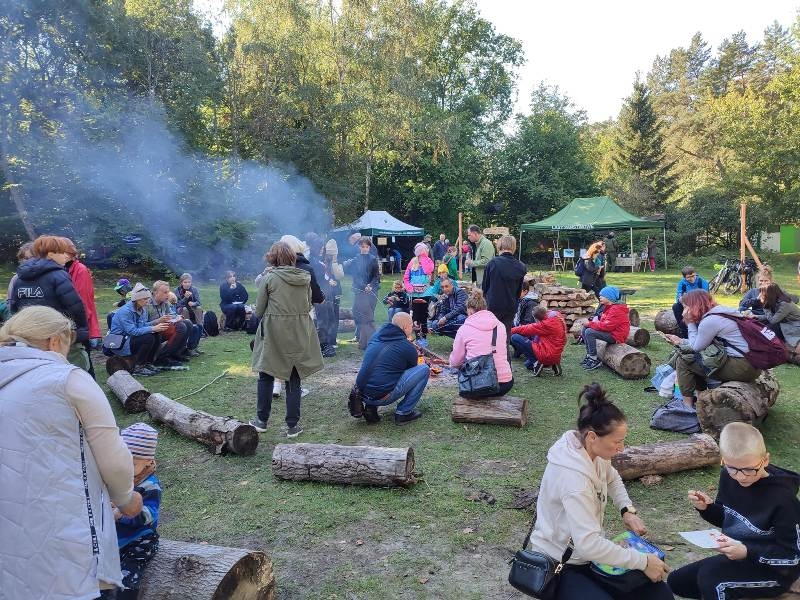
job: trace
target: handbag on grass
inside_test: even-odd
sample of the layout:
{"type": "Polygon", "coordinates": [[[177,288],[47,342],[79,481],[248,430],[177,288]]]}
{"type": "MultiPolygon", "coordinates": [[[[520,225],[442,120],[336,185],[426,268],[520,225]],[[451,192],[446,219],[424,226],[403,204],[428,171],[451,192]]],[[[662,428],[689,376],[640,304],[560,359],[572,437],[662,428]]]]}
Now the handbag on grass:
{"type": "Polygon", "coordinates": [[[526,549],[531,534],[535,525],[536,516],[534,515],[530,528],[523,543],[522,549],[517,551],[515,555],[510,561],[511,567],[508,578],[509,584],[525,594],[543,600],[555,600],[558,593],[558,588],[561,572],[573,553],[574,547],[571,537],[560,561],[556,560],[544,553],[526,549]]]}
{"type": "Polygon", "coordinates": [[[493,330],[491,343],[492,353],[466,360],[458,372],[459,394],[464,398],[477,397],[485,397],[499,394],[500,388],[494,358],[496,350],[497,326],[493,330]]]}

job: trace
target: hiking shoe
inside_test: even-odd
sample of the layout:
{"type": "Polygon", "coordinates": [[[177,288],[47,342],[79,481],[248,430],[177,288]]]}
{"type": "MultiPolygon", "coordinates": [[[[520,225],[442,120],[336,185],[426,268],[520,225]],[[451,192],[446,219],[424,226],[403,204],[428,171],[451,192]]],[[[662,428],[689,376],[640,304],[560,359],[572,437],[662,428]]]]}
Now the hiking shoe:
{"type": "Polygon", "coordinates": [[[295,438],[303,432],[303,428],[299,424],[294,426],[287,428],[286,435],[287,438],[295,438]]]}
{"type": "Polygon", "coordinates": [[[597,358],[593,358],[589,357],[588,360],[581,366],[586,370],[593,370],[601,367],[603,363],[597,358]]]}
{"type": "Polygon", "coordinates": [[[552,366],[552,368],[555,376],[562,376],[563,374],[563,370],[561,364],[562,363],[558,363],[552,366]]]}
{"type": "Polygon", "coordinates": [[[589,355],[586,355],[583,359],[580,364],[581,366],[585,366],[589,361],[590,359],[589,355]]]}
{"type": "Polygon", "coordinates": [[[395,425],[404,425],[418,419],[422,416],[422,412],[414,409],[411,413],[403,415],[395,413],[394,418],[395,425]]]}
{"type": "Polygon", "coordinates": [[[258,433],[263,433],[267,431],[267,423],[261,420],[257,418],[250,419],[249,424],[253,426],[258,433]]]}
{"type": "Polygon", "coordinates": [[[363,416],[367,424],[375,424],[379,422],[381,418],[378,412],[377,406],[364,404],[363,416]]]}
{"type": "Polygon", "coordinates": [[[542,371],[544,366],[541,362],[537,360],[533,364],[531,369],[533,377],[538,377],[542,371]]]}
{"type": "Polygon", "coordinates": [[[328,358],[335,357],[336,353],[335,349],[332,346],[328,345],[321,349],[321,353],[324,358],[328,358]]]}
{"type": "Polygon", "coordinates": [[[135,368],[132,375],[145,376],[153,376],[159,373],[157,370],[152,370],[143,365],[140,365],[135,368]]]}

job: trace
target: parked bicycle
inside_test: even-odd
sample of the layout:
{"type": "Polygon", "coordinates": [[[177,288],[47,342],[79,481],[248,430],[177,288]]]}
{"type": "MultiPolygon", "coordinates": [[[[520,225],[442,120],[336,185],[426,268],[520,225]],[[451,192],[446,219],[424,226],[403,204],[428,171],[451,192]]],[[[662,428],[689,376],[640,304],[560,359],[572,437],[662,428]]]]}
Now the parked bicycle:
{"type": "Polygon", "coordinates": [[[721,291],[726,294],[736,293],[741,291],[743,280],[745,285],[745,291],[752,289],[754,282],[754,276],[756,265],[755,261],[750,258],[746,258],[744,262],[728,258],[724,256],[719,257],[722,264],[715,265],[718,271],[714,278],[709,282],[709,292],[713,294],[721,291]]]}

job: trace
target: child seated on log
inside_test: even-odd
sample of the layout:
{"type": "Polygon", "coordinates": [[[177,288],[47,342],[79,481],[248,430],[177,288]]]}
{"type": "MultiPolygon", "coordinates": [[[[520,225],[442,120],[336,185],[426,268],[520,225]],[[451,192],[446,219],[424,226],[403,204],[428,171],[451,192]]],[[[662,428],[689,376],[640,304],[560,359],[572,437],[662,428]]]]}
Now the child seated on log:
{"type": "Polygon", "coordinates": [[[157,551],[159,538],[157,530],[162,490],[158,479],[155,474],[155,452],[158,434],[155,429],[144,423],[135,423],[120,432],[132,455],[134,467],[134,489],[142,496],[143,508],[140,514],[134,517],[124,517],[115,506],[114,509],[124,589],[117,589],[115,596],[113,591],[105,591],[100,595],[102,599],[135,600],[138,596],[142,573],[157,551]]]}
{"type": "Polygon", "coordinates": [[[625,303],[620,301],[621,296],[618,288],[611,286],[605,286],[599,292],[599,301],[603,308],[602,313],[588,322],[582,330],[581,337],[585,342],[587,354],[581,364],[584,369],[589,370],[596,369],[602,365],[602,361],[597,356],[596,340],[602,340],[608,344],[625,343],[630,330],[629,308],[625,303]]]}
{"type": "Polygon", "coordinates": [[[398,280],[393,282],[392,291],[385,296],[382,303],[387,306],[388,316],[389,323],[397,312],[405,312],[410,313],[410,300],[408,294],[404,289],[402,281],[398,280]]]}
{"type": "Polygon", "coordinates": [[[688,498],[703,519],[722,530],[716,541],[719,554],[681,567],[669,575],[668,584],[674,593],[686,598],[707,599],[776,597],[787,591],[800,574],[800,501],[797,497],[800,475],[770,464],[762,434],[750,424],[732,422],[722,430],[719,444],[723,465],[720,473],[717,496],[714,501],[703,491],[689,490],[688,498]]]}
{"type": "Polygon", "coordinates": [[[562,371],[560,364],[563,351],[566,345],[566,325],[561,314],[556,311],[549,311],[545,306],[537,306],[532,316],[536,322],[513,327],[511,331],[512,335],[510,341],[516,352],[526,356],[525,367],[532,372],[534,376],[538,376],[544,367],[553,367],[555,375],[561,375],[562,371]]]}

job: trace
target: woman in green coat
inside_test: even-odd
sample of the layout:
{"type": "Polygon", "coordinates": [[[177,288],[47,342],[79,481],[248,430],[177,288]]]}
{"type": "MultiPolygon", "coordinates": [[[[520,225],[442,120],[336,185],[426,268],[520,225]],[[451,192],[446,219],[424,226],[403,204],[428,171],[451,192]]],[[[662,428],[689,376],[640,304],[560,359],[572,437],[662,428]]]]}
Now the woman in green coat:
{"type": "Polygon", "coordinates": [[[322,369],[323,363],[319,342],[309,313],[312,307],[310,283],[311,277],[308,272],[296,267],[296,254],[285,242],[278,242],[272,245],[265,258],[272,267],[260,281],[255,313],[261,320],[255,336],[251,369],[259,374],[257,389],[257,416],[249,422],[260,432],[265,432],[270,413],[275,378],[286,381],[286,413],[287,437],[292,438],[303,432],[298,423],[300,415],[301,380],[322,369]]]}

